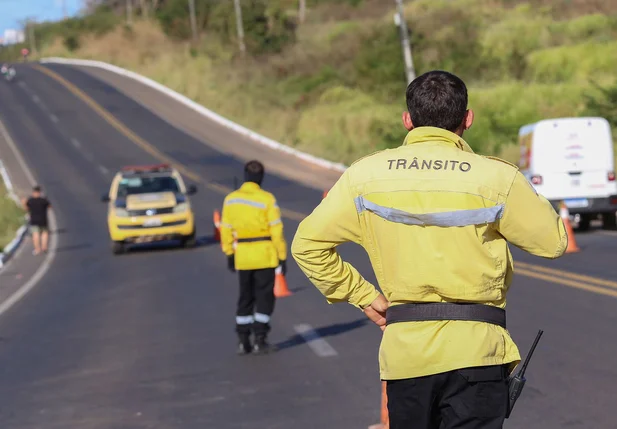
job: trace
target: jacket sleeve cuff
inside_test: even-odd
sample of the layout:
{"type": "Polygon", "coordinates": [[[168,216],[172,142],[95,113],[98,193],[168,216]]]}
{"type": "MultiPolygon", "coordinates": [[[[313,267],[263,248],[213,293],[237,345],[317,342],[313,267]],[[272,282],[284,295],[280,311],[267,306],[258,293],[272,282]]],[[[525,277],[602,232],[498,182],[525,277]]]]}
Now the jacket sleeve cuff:
{"type": "Polygon", "coordinates": [[[366,282],[360,290],[356,293],[349,299],[349,303],[357,308],[362,310],[371,305],[374,300],[381,294],[371,283],[366,282]]]}

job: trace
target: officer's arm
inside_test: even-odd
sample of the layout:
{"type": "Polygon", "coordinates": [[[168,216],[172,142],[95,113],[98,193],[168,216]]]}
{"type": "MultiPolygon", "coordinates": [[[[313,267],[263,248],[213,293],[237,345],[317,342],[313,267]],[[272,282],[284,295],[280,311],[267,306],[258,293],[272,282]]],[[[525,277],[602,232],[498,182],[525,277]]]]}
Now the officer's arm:
{"type": "Polygon", "coordinates": [[[354,267],[343,261],[335,249],[337,245],[347,242],[361,243],[361,227],[356,208],[350,191],[348,173],[348,169],[329,192],[327,196],[308,217],[301,222],[294,238],[291,249],[292,255],[301,269],[309,279],[327,299],[329,303],[342,302],[347,302],[359,308],[368,307],[380,294],[373,285],[366,281],[354,267]]]}
{"type": "Polygon", "coordinates": [[[231,221],[230,210],[231,210],[227,204],[227,198],[226,198],[223,205],[222,213],[221,217],[220,234],[222,251],[228,256],[232,255],[234,252],[233,244],[234,240],[233,233],[233,227],[231,221]]]}
{"type": "Polygon", "coordinates": [[[283,261],[287,259],[287,244],[284,235],[283,226],[280,209],[275,199],[272,202],[268,207],[267,218],[270,231],[271,239],[276,249],[279,261],[283,261]]]}
{"type": "Polygon", "coordinates": [[[549,258],[558,258],[564,253],[567,246],[567,233],[563,221],[546,198],[536,193],[532,186],[521,173],[517,172],[506,201],[504,213],[499,223],[499,232],[510,242],[516,246],[534,255],[549,258]]]}

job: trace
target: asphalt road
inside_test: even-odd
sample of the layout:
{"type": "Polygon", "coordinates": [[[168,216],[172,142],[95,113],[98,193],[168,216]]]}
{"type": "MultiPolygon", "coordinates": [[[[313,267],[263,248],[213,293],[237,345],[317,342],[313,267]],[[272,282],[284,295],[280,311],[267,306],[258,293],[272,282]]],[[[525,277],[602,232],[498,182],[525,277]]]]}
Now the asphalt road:
{"type": "MultiPolygon", "coordinates": [[[[240,178],[242,163],[184,132],[88,73],[65,66],[47,67],[83,92],[81,98],[52,76],[28,66],[20,66],[18,82],[0,82],[0,117],[54,204],[58,222],[58,249],[52,266],[36,287],[0,318],[0,425],[1,429],[134,428],[364,428],[379,420],[380,387],[377,366],[379,330],[367,324],[362,314],[347,305],[329,306],[291,262],[287,280],[295,295],[278,301],[273,324],[272,342],[279,344],[281,352],[265,357],[236,357],[233,327],[236,278],[225,270],[225,260],[211,238],[212,211],[222,204],[221,186],[232,187],[234,174],[240,178]],[[192,250],[163,247],[141,249],[119,257],[111,256],[105,224],[105,205],[99,201],[117,168],[127,164],[159,162],[161,156],[172,158],[189,172],[188,182],[198,182],[199,193],[193,197],[201,246],[192,250]],[[326,353],[296,333],[303,323],[312,326],[336,353],[326,353]]],[[[516,261],[527,263],[515,279],[508,302],[510,332],[525,354],[538,328],[546,331],[529,370],[527,388],[506,428],[617,428],[617,419],[612,408],[617,401],[617,310],[617,295],[616,232],[595,231],[576,235],[582,251],[552,262],[515,253],[516,261]]],[[[282,177],[269,176],[264,186],[275,193],[288,214],[285,223],[287,239],[291,241],[299,213],[308,214],[321,198],[321,191],[282,177]]],[[[369,278],[374,279],[363,250],[345,245],[341,252],[369,278]]]]}

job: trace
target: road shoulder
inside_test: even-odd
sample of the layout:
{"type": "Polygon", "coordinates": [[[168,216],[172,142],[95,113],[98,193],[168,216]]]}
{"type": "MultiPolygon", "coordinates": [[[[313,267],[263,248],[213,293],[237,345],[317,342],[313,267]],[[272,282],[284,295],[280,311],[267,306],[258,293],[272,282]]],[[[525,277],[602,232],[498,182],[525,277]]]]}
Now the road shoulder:
{"type": "MultiPolygon", "coordinates": [[[[35,286],[39,279],[47,272],[54,258],[58,239],[52,235],[56,228],[55,218],[52,212],[50,216],[50,225],[52,233],[50,240],[49,252],[45,255],[35,256],[31,253],[33,249],[30,237],[26,232],[23,237],[20,244],[14,251],[11,257],[0,270],[0,316],[35,286]]],[[[4,165],[13,185],[13,190],[18,197],[26,197],[36,180],[33,174],[25,162],[15,143],[12,139],[8,130],[0,117],[0,156],[4,161],[4,165]]]]}

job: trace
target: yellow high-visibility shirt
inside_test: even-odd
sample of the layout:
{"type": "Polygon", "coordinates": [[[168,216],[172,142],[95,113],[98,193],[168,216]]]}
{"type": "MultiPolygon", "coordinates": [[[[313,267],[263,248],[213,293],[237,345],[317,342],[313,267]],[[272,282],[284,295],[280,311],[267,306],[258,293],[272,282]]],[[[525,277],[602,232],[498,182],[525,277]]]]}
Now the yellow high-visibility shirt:
{"type": "MultiPolygon", "coordinates": [[[[507,292],[512,280],[513,262],[507,241],[534,255],[557,259],[567,248],[567,232],[561,219],[548,201],[537,193],[516,166],[495,158],[476,155],[461,137],[448,131],[432,127],[419,127],[408,133],[403,146],[378,152],[359,160],[347,169],[325,198],[299,226],[292,244],[292,255],[302,270],[330,303],[347,302],[361,309],[369,306],[379,293],[354,267],[342,260],[335,247],[347,241],[362,245],[368,254],[379,285],[391,305],[424,302],[459,302],[478,303],[505,308],[507,292]]],[[[381,378],[385,380],[419,377],[467,367],[510,363],[512,368],[521,361],[519,352],[507,330],[492,324],[470,321],[423,321],[391,324],[384,331],[379,354],[381,378]]]]}
{"type": "Polygon", "coordinates": [[[277,267],[281,261],[287,259],[287,246],[284,236],[280,210],[274,196],[261,188],[258,184],[251,182],[246,182],[237,190],[226,196],[223,206],[221,220],[221,244],[223,252],[227,255],[235,254],[235,266],[237,270],[251,270],[277,267]],[[257,241],[244,241],[250,238],[257,241]]]}

